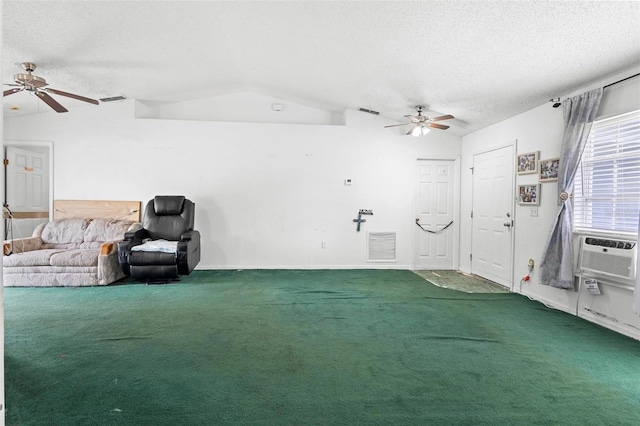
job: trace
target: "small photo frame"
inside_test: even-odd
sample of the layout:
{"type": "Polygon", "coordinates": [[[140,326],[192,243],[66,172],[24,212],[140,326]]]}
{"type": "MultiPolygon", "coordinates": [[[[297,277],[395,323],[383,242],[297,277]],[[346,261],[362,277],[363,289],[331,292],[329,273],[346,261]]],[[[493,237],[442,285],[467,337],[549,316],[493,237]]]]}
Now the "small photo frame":
{"type": "Polygon", "coordinates": [[[526,184],[524,185],[518,185],[518,204],[525,205],[539,205],[540,195],[540,184],[526,184]]]}
{"type": "Polygon", "coordinates": [[[538,168],[539,150],[534,152],[525,153],[517,155],[517,165],[516,163],[517,174],[533,174],[538,172],[538,168]]]}
{"type": "Polygon", "coordinates": [[[552,158],[554,159],[540,160],[539,163],[539,172],[538,174],[539,178],[539,182],[550,182],[558,180],[559,162],[559,158],[552,158]]]}

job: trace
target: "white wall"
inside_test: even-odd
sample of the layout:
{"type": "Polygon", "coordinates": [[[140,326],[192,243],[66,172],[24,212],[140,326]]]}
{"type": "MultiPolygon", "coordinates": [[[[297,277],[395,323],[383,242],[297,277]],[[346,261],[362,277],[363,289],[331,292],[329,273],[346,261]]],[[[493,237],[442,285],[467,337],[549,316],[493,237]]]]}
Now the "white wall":
{"type": "MultiPolygon", "coordinates": [[[[628,289],[603,284],[603,296],[589,296],[584,290],[580,292],[563,290],[539,284],[538,269],[549,232],[556,216],[558,193],[556,182],[541,183],[540,203],[537,217],[530,217],[529,206],[515,205],[514,285],[513,290],[560,310],[577,315],[636,338],[640,340],[640,318],[633,311],[633,292],[628,289]],[[520,279],[528,273],[527,265],[530,258],[536,263],[530,281],[522,283],[520,279]]],[[[517,140],[516,153],[540,151],[540,160],[559,157],[562,143],[563,123],[562,107],[555,109],[549,103],[463,137],[461,163],[461,214],[460,269],[467,272],[471,271],[469,256],[471,248],[471,222],[472,176],[470,170],[473,164],[473,155],[517,140]]],[[[516,185],[537,183],[537,174],[516,176],[516,185]]],[[[611,99],[607,94],[607,102],[611,108],[611,99]]],[[[629,76],[631,72],[618,77],[629,76]]]]}
{"type": "Polygon", "coordinates": [[[5,138],[15,140],[53,140],[54,198],[59,199],[103,199],[147,201],[155,195],[184,194],[196,203],[196,228],[202,233],[202,258],[199,268],[363,268],[368,267],[411,268],[413,260],[415,166],[418,158],[459,158],[461,138],[436,130],[423,138],[404,137],[397,129],[384,129],[385,121],[379,117],[351,110],[346,111],[346,125],[323,125],[197,121],[135,118],[135,101],[125,101],[73,109],[67,114],[48,113],[5,118],[5,138]],[[383,265],[366,262],[366,231],[396,231],[398,244],[397,263],[383,265]],[[373,209],[373,213],[357,234],[353,221],[359,209],[373,209]],[[353,180],[353,186],[344,186],[345,177],[353,180]]]}
{"type": "MultiPolygon", "coordinates": [[[[196,227],[202,234],[202,260],[198,268],[412,268],[414,252],[414,196],[416,159],[460,159],[460,219],[459,223],[460,247],[460,270],[470,272],[472,175],[470,171],[474,154],[517,141],[516,152],[540,151],[540,159],[559,157],[563,126],[562,109],[546,104],[461,138],[435,130],[424,138],[403,137],[400,130],[382,128],[389,123],[378,117],[347,109],[343,125],[309,124],[249,123],[136,118],[134,100],[73,109],[67,114],[43,113],[29,116],[5,117],[4,139],[32,141],[53,141],[55,199],[91,199],[148,200],[157,194],[184,194],[196,203],[196,227]],[[366,263],[366,231],[396,231],[398,235],[398,260],[391,264],[366,263]],[[358,234],[352,220],[363,207],[374,211],[358,234]],[[353,186],[344,186],[344,178],[353,178],[353,186]]],[[[557,209],[557,188],[555,183],[543,183],[537,217],[528,216],[529,207],[515,206],[514,290],[574,315],[585,302],[577,293],[538,284],[538,268],[544,245],[557,209]],[[530,281],[520,286],[520,278],[526,274],[529,257],[537,262],[530,281]]],[[[640,339],[640,318],[632,312],[632,293],[616,289],[590,304],[611,318],[596,316],[589,319],[640,339]]],[[[518,175],[516,184],[536,183],[537,175],[518,175]]],[[[181,117],[194,116],[180,104],[181,117]]],[[[172,108],[162,108],[162,114],[169,114],[172,108]]],[[[245,95],[237,103],[247,102],[245,95]]]]}

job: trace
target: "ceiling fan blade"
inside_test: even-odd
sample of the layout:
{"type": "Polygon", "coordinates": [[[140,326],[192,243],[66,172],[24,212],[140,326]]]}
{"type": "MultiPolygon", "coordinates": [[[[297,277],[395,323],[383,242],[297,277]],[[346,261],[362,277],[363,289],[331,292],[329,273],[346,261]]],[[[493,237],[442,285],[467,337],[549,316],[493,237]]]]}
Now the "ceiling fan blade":
{"type": "Polygon", "coordinates": [[[408,115],[403,116],[408,119],[413,123],[416,123],[420,121],[420,119],[416,116],[408,115]]]}
{"type": "Polygon", "coordinates": [[[405,137],[407,135],[412,135],[416,126],[413,127],[406,132],[408,133],[405,133],[405,137]]]}
{"type": "Polygon", "coordinates": [[[384,128],[394,127],[401,126],[405,126],[413,123],[404,123],[402,124],[397,124],[384,126],[384,128]]]}
{"type": "Polygon", "coordinates": [[[50,96],[48,94],[41,91],[36,91],[35,94],[46,103],[53,109],[57,112],[59,113],[68,112],[68,110],[56,101],[50,96]]]}
{"type": "Polygon", "coordinates": [[[452,119],[455,117],[451,115],[443,115],[445,116],[434,117],[436,118],[431,118],[430,121],[440,121],[445,120],[452,119]]]}
{"type": "Polygon", "coordinates": [[[91,103],[97,105],[99,104],[99,101],[85,97],[58,90],[50,88],[46,88],[45,91],[53,93],[59,95],[67,97],[86,102],[91,103]]]}
{"type": "Polygon", "coordinates": [[[10,89],[3,92],[3,97],[6,96],[19,92],[23,90],[23,88],[13,88],[15,89],[10,89]]]}
{"type": "Polygon", "coordinates": [[[429,127],[445,130],[449,128],[450,126],[443,125],[435,123],[427,123],[429,124],[425,124],[429,127]]]}

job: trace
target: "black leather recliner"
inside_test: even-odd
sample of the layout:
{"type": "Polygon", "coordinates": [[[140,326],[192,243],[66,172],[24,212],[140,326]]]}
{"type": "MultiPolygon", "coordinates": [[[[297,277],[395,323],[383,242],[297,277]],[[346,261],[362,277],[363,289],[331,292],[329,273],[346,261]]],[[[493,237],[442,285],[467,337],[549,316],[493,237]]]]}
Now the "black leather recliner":
{"type": "Polygon", "coordinates": [[[198,263],[200,259],[200,233],[194,229],[195,204],[183,196],[157,196],[146,204],[142,221],[143,228],[135,232],[126,233],[124,240],[118,243],[118,255],[120,264],[124,273],[137,280],[149,282],[167,282],[178,279],[180,275],[189,275],[198,263]]]}

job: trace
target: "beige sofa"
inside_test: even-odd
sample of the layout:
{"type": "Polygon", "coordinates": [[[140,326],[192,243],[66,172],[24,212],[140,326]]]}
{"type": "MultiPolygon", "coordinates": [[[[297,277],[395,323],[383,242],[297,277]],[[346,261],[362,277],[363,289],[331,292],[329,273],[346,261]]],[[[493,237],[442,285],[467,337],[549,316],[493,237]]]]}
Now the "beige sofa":
{"type": "Polygon", "coordinates": [[[51,221],[38,226],[31,237],[5,241],[3,261],[3,286],[31,286],[36,287],[59,286],[68,286],[72,287],[85,286],[107,285],[125,277],[118,262],[117,241],[123,240],[125,232],[131,232],[141,228],[141,223],[122,220],[100,219],[65,218],[51,221]]]}

